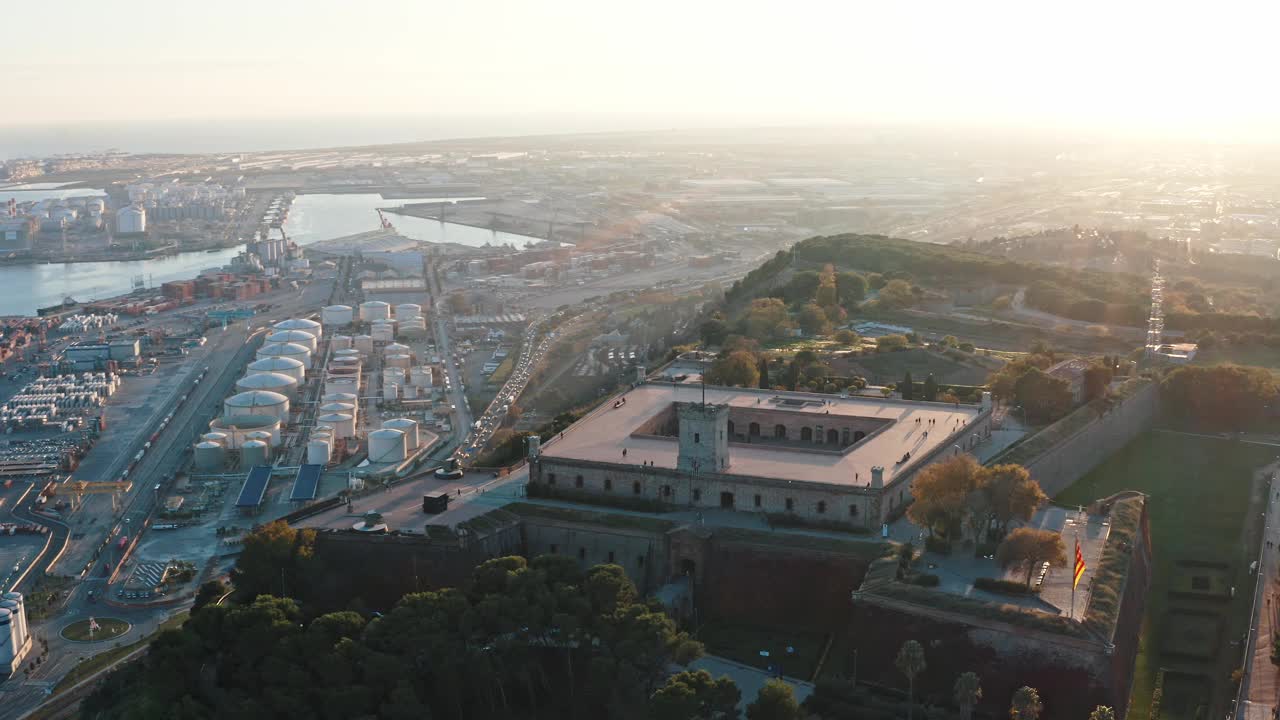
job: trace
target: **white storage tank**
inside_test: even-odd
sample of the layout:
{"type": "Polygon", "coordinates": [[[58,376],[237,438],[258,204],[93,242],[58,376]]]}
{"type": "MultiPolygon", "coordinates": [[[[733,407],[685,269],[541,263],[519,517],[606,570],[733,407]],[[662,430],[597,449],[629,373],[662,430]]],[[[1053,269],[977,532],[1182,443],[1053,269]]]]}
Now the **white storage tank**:
{"type": "Polygon", "coordinates": [[[407,455],[406,446],[407,446],[405,433],[399,430],[391,429],[380,429],[369,433],[368,439],[368,454],[370,462],[386,463],[399,462],[404,461],[407,455]]]}
{"type": "Polygon", "coordinates": [[[371,326],[371,336],[374,342],[382,342],[389,343],[393,341],[395,336],[394,325],[390,323],[378,323],[371,326]]]}
{"type": "Polygon", "coordinates": [[[357,394],[336,392],[324,394],[321,399],[324,403],[334,402],[355,404],[358,398],[357,394]]]}
{"type": "Polygon", "coordinates": [[[374,300],[365,302],[360,305],[360,319],[364,322],[372,322],[376,320],[389,320],[391,317],[391,307],[388,303],[374,300]]]}
{"type": "Polygon", "coordinates": [[[223,446],[217,442],[203,441],[196,444],[194,450],[194,464],[197,469],[206,472],[216,472],[222,470],[225,465],[225,451],[223,446]]]}
{"type": "Polygon", "coordinates": [[[300,330],[281,330],[268,335],[265,341],[265,345],[270,345],[294,343],[304,346],[310,352],[314,353],[317,346],[317,338],[313,335],[307,332],[300,330]]]}
{"type": "Polygon", "coordinates": [[[412,363],[412,357],[406,354],[398,354],[396,355],[390,355],[385,358],[385,363],[387,367],[396,368],[407,371],[410,367],[412,363]]]}
{"type": "Polygon", "coordinates": [[[334,376],[326,378],[324,385],[324,394],[337,393],[349,393],[354,394],[359,391],[358,383],[354,377],[334,376]]]}
{"type": "Polygon", "coordinates": [[[252,375],[262,373],[276,373],[288,376],[294,379],[299,385],[305,382],[306,369],[302,362],[294,357],[278,356],[264,358],[251,362],[247,367],[247,374],[252,375]]]}
{"type": "Polygon", "coordinates": [[[344,350],[351,349],[353,341],[351,336],[347,335],[335,335],[331,341],[331,346],[335,352],[344,350]]]}
{"type": "Polygon", "coordinates": [[[202,435],[200,439],[204,442],[211,442],[225,447],[228,443],[229,437],[226,433],[216,432],[210,432],[202,435]]]}
{"type": "Polygon", "coordinates": [[[384,382],[389,382],[404,383],[405,373],[404,368],[392,366],[384,367],[382,375],[384,382]]]}
{"type": "Polygon", "coordinates": [[[368,355],[372,353],[374,348],[374,338],[370,335],[358,335],[353,338],[354,349],[364,355],[368,355]]]}
{"type": "Polygon", "coordinates": [[[354,311],[352,307],[345,305],[331,305],[323,308],[321,312],[321,321],[323,326],[338,327],[350,325],[354,320],[354,311]]]}
{"type": "Polygon", "coordinates": [[[383,399],[387,402],[394,402],[399,400],[399,391],[400,385],[393,382],[383,384],[383,399]]]}
{"type": "Polygon", "coordinates": [[[412,385],[400,385],[400,391],[403,399],[408,400],[416,400],[419,395],[419,388],[412,385]]]}
{"type": "Polygon", "coordinates": [[[394,315],[397,322],[420,317],[423,309],[420,305],[412,303],[396,304],[394,311],[394,315]]]}
{"type": "Polygon", "coordinates": [[[344,402],[327,402],[319,406],[318,410],[320,414],[344,413],[354,415],[356,414],[356,405],[344,402]]]}
{"type": "Polygon", "coordinates": [[[278,344],[268,344],[261,347],[256,354],[257,360],[272,357],[286,357],[294,359],[300,362],[306,367],[311,367],[311,352],[307,347],[294,343],[282,343],[278,344]]]}
{"type": "Polygon", "coordinates": [[[277,331],[300,331],[305,332],[313,336],[314,338],[319,339],[323,336],[322,325],[313,320],[302,318],[291,318],[277,323],[272,327],[277,331]]]}
{"type": "Polygon", "coordinates": [[[246,440],[240,448],[241,456],[241,467],[246,468],[269,464],[270,456],[270,447],[267,443],[260,440],[246,440]]]}
{"type": "Polygon", "coordinates": [[[384,356],[401,354],[412,355],[413,353],[412,349],[408,346],[400,343],[394,343],[394,342],[385,346],[383,349],[384,356]]]}
{"type": "Polygon", "coordinates": [[[117,232],[121,234],[138,234],[146,232],[146,212],[144,208],[132,205],[120,209],[116,214],[117,228],[117,232]]]}
{"type": "Polygon", "coordinates": [[[420,339],[426,336],[427,332],[425,322],[418,320],[412,320],[400,324],[398,331],[398,336],[409,339],[420,339]]]}
{"type": "Polygon", "coordinates": [[[338,369],[357,370],[361,367],[361,361],[359,357],[341,356],[337,356],[331,359],[329,366],[330,370],[338,369]]]}
{"type": "Polygon", "coordinates": [[[396,418],[382,422],[382,428],[398,430],[404,433],[407,450],[416,450],[420,443],[419,432],[419,426],[417,422],[408,418],[396,418]]]}
{"type": "Polygon", "coordinates": [[[291,398],[296,396],[298,389],[298,381],[292,377],[279,373],[269,372],[248,375],[236,381],[236,389],[241,392],[260,390],[276,392],[291,398]]]}
{"type": "Polygon", "coordinates": [[[326,465],[331,460],[331,445],[326,441],[322,439],[313,439],[308,442],[306,450],[307,464],[326,465]]]}
{"type": "Polygon", "coordinates": [[[263,430],[247,431],[244,436],[246,440],[257,440],[271,444],[274,436],[271,432],[263,430]]]}
{"type": "Polygon", "coordinates": [[[228,435],[228,443],[224,446],[230,449],[238,449],[243,442],[251,438],[247,437],[248,433],[258,431],[271,433],[271,445],[275,447],[280,445],[280,434],[281,420],[276,417],[261,415],[242,415],[229,418],[217,418],[210,423],[211,428],[218,432],[222,432],[228,435]]]}
{"type": "Polygon", "coordinates": [[[432,371],[430,367],[426,366],[415,366],[410,368],[409,375],[409,381],[411,385],[421,388],[428,388],[432,387],[432,371]]]}
{"type": "Polygon", "coordinates": [[[336,438],[348,438],[355,437],[355,418],[350,414],[342,413],[323,414],[316,418],[317,425],[331,428],[336,438]]]}
{"type": "Polygon", "coordinates": [[[287,397],[279,393],[265,390],[253,390],[239,393],[228,398],[224,402],[224,418],[230,419],[239,416],[262,416],[274,418],[282,421],[287,420],[289,413],[289,401],[287,397]]]}

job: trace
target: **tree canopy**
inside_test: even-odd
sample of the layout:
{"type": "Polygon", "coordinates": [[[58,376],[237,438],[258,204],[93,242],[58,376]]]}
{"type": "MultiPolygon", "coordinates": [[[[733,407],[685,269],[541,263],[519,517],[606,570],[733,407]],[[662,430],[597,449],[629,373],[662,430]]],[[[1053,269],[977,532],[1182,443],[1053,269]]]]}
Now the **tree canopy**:
{"type": "Polygon", "coordinates": [[[714,680],[704,673],[680,673],[664,682],[671,664],[685,664],[701,653],[701,646],[678,629],[660,606],[643,601],[618,565],[599,565],[583,573],[571,558],[545,555],[530,562],[518,557],[497,558],[476,568],[469,590],[448,589],[406,595],[388,614],[370,621],[350,610],[309,619],[293,600],[261,594],[249,604],[208,606],[196,611],[180,629],[162,632],[142,661],[118,669],[85,701],[85,713],[104,718],[356,718],[647,717],[652,707],[683,708],[688,714],[663,716],[711,719],[736,717],[737,690],[729,679],[714,680]]]}
{"type": "Polygon", "coordinates": [[[1162,394],[1173,412],[1187,420],[1208,428],[1241,429],[1261,418],[1269,406],[1277,401],[1277,384],[1269,369],[1228,365],[1211,367],[1189,366],[1181,367],[1170,372],[1162,381],[1162,394]]]}
{"type": "Polygon", "coordinates": [[[1025,583],[1029,589],[1034,570],[1046,562],[1056,566],[1065,565],[1067,560],[1064,543],[1059,533],[1051,531],[1024,527],[1016,529],[1009,533],[997,549],[996,559],[1002,568],[1025,570],[1025,583]]]}

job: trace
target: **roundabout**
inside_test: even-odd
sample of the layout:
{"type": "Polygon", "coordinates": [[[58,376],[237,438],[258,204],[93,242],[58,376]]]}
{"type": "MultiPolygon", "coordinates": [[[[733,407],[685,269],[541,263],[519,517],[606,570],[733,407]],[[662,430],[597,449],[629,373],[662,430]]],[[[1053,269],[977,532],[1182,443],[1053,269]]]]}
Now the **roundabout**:
{"type": "Polygon", "coordinates": [[[61,629],[60,634],[64,639],[75,642],[100,642],[118,639],[127,633],[132,628],[129,623],[121,619],[107,617],[105,618],[87,618],[72,622],[61,629]],[[92,628],[90,626],[91,620],[94,624],[92,628]]]}

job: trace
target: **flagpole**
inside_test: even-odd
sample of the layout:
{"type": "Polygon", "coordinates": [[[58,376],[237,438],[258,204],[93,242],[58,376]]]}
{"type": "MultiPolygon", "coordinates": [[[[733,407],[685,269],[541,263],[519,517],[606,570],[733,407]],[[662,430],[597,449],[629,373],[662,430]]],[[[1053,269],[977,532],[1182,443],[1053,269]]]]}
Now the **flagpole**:
{"type": "MultiPolygon", "coordinates": [[[[1077,582],[1076,581],[1075,570],[1076,566],[1074,562],[1073,563],[1071,602],[1069,618],[1074,620],[1074,602],[1077,582]]],[[[1080,548],[1079,547],[1079,535],[1077,529],[1076,536],[1076,557],[1079,557],[1080,548]]]]}

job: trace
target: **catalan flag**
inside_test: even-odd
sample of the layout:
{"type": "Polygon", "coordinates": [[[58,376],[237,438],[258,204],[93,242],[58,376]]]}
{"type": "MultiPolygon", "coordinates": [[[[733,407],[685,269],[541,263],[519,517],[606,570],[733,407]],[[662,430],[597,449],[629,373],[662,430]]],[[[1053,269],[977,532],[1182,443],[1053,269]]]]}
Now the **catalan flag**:
{"type": "Polygon", "coordinates": [[[1078,584],[1086,569],[1086,564],[1084,560],[1079,540],[1077,538],[1075,546],[1075,556],[1073,582],[1073,591],[1078,584]]]}

